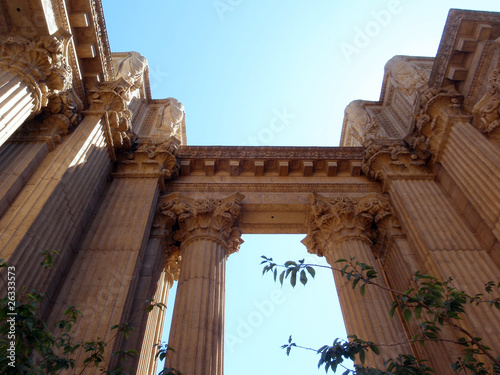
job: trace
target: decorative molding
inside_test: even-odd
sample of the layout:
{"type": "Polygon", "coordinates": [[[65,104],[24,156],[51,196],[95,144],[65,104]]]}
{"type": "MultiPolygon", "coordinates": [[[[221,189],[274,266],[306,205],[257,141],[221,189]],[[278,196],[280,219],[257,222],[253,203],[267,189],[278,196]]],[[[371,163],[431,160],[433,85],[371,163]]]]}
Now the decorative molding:
{"type": "Polygon", "coordinates": [[[58,35],[41,37],[36,40],[31,40],[23,37],[15,36],[4,36],[0,35],[0,68],[6,70],[12,71],[24,80],[31,88],[35,97],[35,106],[32,111],[31,117],[40,113],[42,108],[48,105],[51,96],[56,95],[71,88],[73,78],[71,66],[67,63],[67,46],[69,41],[70,35],[61,31],[58,35]]]}
{"type": "Polygon", "coordinates": [[[228,197],[220,199],[216,198],[194,199],[184,196],[178,193],[173,193],[160,198],[159,207],[163,215],[169,215],[169,218],[176,218],[175,224],[176,229],[172,239],[180,243],[181,254],[185,244],[197,238],[204,237],[208,237],[223,244],[227,256],[239,250],[240,245],[244,242],[241,238],[241,231],[235,223],[240,211],[241,203],[244,197],[241,193],[236,193],[228,197]]]}
{"type": "Polygon", "coordinates": [[[316,254],[323,257],[331,248],[331,246],[338,242],[349,239],[355,239],[367,242],[372,245],[376,236],[377,225],[391,215],[389,201],[387,198],[379,194],[373,194],[365,196],[361,198],[347,197],[325,197],[318,194],[310,195],[311,211],[307,224],[308,232],[306,238],[302,241],[310,253],[316,254]]]}
{"type": "Polygon", "coordinates": [[[344,160],[357,159],[361,160],[363,155],[363,149],[360,147],[289,147],[246,146],[181,146],[179,149],[179,158],[193,158],[191,159],[201,158],[205,159],[212,158],[241,158],[260,159],[268,158],[283,159],[290,159],[294,158],[299,159],[340,159],[344,160]]]}
{"type": "Polygon", "coordinates": [[[172,192],[203,192],[229,192],[233,191],[250,192],[274,192],[279,193],[285,191],[291,193],[309,193],[313,192],[332,193],[362,193],[381,192],[381,186],[379,183],[366,181],[361,183],[332,183],[299,183],[295,181],[288,183],[260,182],[253,181],[246,183],[239,182],[235,183],[228,182],[223,184],[217,181],[210,183],[182,182],[182,175],[179,178],[166,186],[167,191],[172,192]]]}

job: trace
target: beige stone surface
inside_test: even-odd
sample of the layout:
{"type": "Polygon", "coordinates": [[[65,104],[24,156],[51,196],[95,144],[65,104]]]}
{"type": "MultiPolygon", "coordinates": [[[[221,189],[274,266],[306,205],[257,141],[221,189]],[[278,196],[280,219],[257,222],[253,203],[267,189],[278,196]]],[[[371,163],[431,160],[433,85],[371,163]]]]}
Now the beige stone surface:
{"type": "MultiPolygon", "coordinates": [[[[482,284],[500,276],[500,122],[499,107],[500,15],[496,13],[451,10],[436,57],[395,56],[385,66],[380,101],[355,100],[346,109],[340,147],[228,147],[187,145],[184,107],[177,98],[151,99],[147,59],[135,52],[111,53],[100,0],[48,1],[28,0],[22,18],[11,1],[0,0],[0,117],[0,256],[19,269],[17,284],[37,287],[48,294],[42,313],[54,323],[67,304],[78,304],[85,315],[76,326],[75,339],[111,338],[105,353],[108,359],[112,351],[132,348],[140,351],[140,357],[126,362],[141,374],[154,374],[154,345],[161,336],[164,313],[158,309],[149,315],[144,312],[142,300],[153,298],[164,304],[173,281],[180,279],[170,343],[178,351],[172,363],[187,375],[223,374],[224,300],[225,262],[228,255],[238,249],[241,233],[305,233],[308,250],[325,256],[332,266],[337,258],[353,256],[376,267],[384,287],[404,290],[413,285],[412,274],[418,270],[444,278],[454,276],[457,286],[473,294],[481,291],[482,284]],[[39,272],[39,250],[58,249],[53,271],[39,272]],[[130,320],[135,330],[129,340],[111,336],[111,325],[130,320]]],[[[392,297],[370,287],[363,299],[334,272],[348,331],[378,342],[394,343],[390,355],[403,350],[430,361],[438,374],[450,374],[448,364],[460,348],[437,343],[420,347],[404,341],[418,331],[418,325],[406,323],[398,314],[390,321],[386,313],[392,297]]],[[[483,338],[496,352],[500,351],[500,317],[496,311],[480,305],[463,320],[462,327],[483,338]]],[[[387,353],[380,358],[369,357],[369,364],[381,364],[387,353]]],[[[445,327],[445,337],[455,339],[458,335],[445,327]]],[[[111,358],[103,366],[110,370],[116,361],[111,358]]],[[[95,373],[89,366],[83,373],[95,373]]]]}

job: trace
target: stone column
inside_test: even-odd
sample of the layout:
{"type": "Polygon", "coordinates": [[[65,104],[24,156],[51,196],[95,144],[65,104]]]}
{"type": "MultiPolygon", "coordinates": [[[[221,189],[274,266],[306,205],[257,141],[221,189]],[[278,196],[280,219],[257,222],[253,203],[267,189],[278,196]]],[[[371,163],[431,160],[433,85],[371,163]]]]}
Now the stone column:
{"type": "MultiPolygon", "coordinates": [[[[428,151],[433,154],[433,162],[438,163],[443,167],[445,172],[452,180],[458,191],[454,193],[450,191],[458,207],[465,211],[467,203],[471,205],[471,209],[467,210],[466,216],[480,216],[468,221],[469,226],[479,231],[482,242],[485,246],[491,247],[491,241],[485,239],[493,236],[493,240],[500,241],[500,192],[498,188],[500,184],[500,155],[498,147],[500,137],[494,137],[500,130],[500,94],[497,87],[500,81],[498,68],[493,74],[496,79],[490,78],[491,87],[474,109],[475,114],[474,119],[461,111],[462,97],[456,94],[439,94],[431,98],[422,108],[417,118],[417,125],[420,133],[424,136],[428,151]],[[489,138],[485,137],[481,132],[485,133],[489,138]],[[474,125],[470,124],[473,119],[474,125]]],[[[500,267],[500,244],[492,250],[487,249],[500,267]]]]}
{"type": "MultiPolygon", "coordinates": [[[[57,321],[68,305],[79,306],[83,315],[74,326],[74,335],[77,340],[88,341],[103,339],[107,344],[103,355],[107,362],[101,366],[111,371],[118,360],[111,356],[115,348],[122,347],[123,335],[117,335],[110,329],[113,325],[130,322],[138,282],[141,278],[141,271],[148,267],[143,262],[150,262],[147,256],[147,245],[160,189],[165,179],[171,178],[178,170],[176,155],[178,141],[173,138],[163,143],[153,144],[149,142],[139,143],[136,151],[119,162],[118,170],[114,175],[115,179],[107,192],[78,253],[57,300],[51,318],[52,323],[57,321]]],[[[86,354],[80,351],[75,354],[76,365],[74,372],[78,373],[85,369],[85,374],[100,373],[99,369],[82,364],[86,354]]]]}
{"type": "MultiPolygon", "coordinates": [[[[426,137],[421,134],[407,140],[410,148],[397,141],[372,141],[367,147],[363,164],[363,170],[370,178],[382,181],[400,221],[403,229],[414,250],[420,271],[444,280],[452,276],[454,286],[472,295],[483,292],[483,287],[486,282],[497,279],[500,271],[469,226],[435,180],[426,164],[432,154],[419,146],[425,145],[429,150],[447,150],[438,145],[444,145],[446,140],[438,136],[443,116],[433,121],[436,132],[426,137]]],[[[485,344],[491,347],[498,347],[500,334],[497,314],[488,306],[479,305],[467,310],[467,314],[460,324],[470,332],[483,339],[485,344]]],[[[430,366],[439,372],[449,371],[448,364],[454,362],[458,356],[463,356],[460,346],[448,345],[428,354],[427,358],[431,360],[430,366]]],[[[447,339],[454,340],[463,335],[445,326],[442,335],[447,339]]]]}
{"type": "Polygon", "coordinates": [[[71,86],[72,74],[71,69],[65,58],[67,37],[55,36],[43,37],[35,41],[31,41],[25,38],[1,36],[0,41],[0,146],[20,127],[26,119],[40,113],[42,108],[47,105],[50,96],[68,90],[71,86]]]}
{"type": "Polygon", "coordinates": [[[187,375],[223,375],[224,333],[224,322],[226,259],[230,254],[238,250],[241,243],[241,232],[235,223],[243,196],[238,193],[223,199],[192,199],[175,193],[165,197],[161,201],[163,211],[171,211],[176,215],[179,228],[174,235],[174,240],[179,241],[182,259],[182,265],[179,280],[170,335],[169,344],[177,353],[167,355],[166,366],[174,368],[187,375]]]}
{"type": "MultiPolygon", "coordinates": [[[[314,194],[311,198],[312,207],[311,214],[308,224],[308,233],[303,242],[307,247],[309,252],[325,257],[332,268],[338,269],[344,267],[335,261],[342,258],[349,260],[354,257],[354,261],[363,263],[373,266],[380,276],[375,281],[383,287],[387,287],[377,260],[373,254],[372,230],[390,214],[388,200],[380,195],[371,195],[360,197],[341,197],[329,198],[314,194]]],[[[396,357],[398,353],[404,353],[411,354],[411,348],[405,342],[407,341],[402,324],[397,318],[393,319],[389,318],[389,311],[391,307],[391,299],[390,292],[374,286],[368,286],[364,298],[359,291],[361,281],[356,289],[337,270],[333,273],[348,334],[354,334],[367,341],[372,341],[378,344],[401,344],[382,349],[380,357],[370,353],[367,357],[367,364],[373,366],[382,366],[385,360],[396,357]]]]}
{"type": "Polygon", "coordinates": [[[161,342],[166,312],[165,308],[154,307],[151,311],[147,311],[145,301],[151,299],[156,303],[167,305],[169,292],[174,283],[179,277],[181,260],[179,248],[171,242],[171,228],[175,221],[175,215],[170,212],[163,213],[158,206],[150,236],[143,259],[136,288],[133,305],[130,312],[130,323],[134,330],[126,341],[125,339],[120,349],[126,350],[131,349],[140,350],[140,357],[127,358],[124,363],[124,368],[134,368],[138,374],[155,375],[158,362],[156,355],[159,348],[155,345],[161,342]]]}

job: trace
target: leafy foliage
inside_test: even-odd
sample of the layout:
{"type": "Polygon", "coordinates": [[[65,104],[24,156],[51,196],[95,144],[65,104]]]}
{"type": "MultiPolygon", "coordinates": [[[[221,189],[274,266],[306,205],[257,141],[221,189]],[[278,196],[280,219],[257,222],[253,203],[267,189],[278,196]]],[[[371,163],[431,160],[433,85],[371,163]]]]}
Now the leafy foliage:
{"type": "MultiPolygon", "coordinates": [[[[463,347],[462,354],[451,366],[452,371],[482,375],[500,374],[500,356],[491,355],[491,349],[482,343],[482,339],[469,332],[458,323],[466,312],[466,307],[482,304],[487,304],[493,308],[500,310],[500,297],[494,298],[489,296],[495,291],[500,289],[500,282],[489,281],[484,287],[484,292],[472,296],[455,288],[452,279],[441,281],[433,276],[416,272],[414,276],[415,287],[402,292],[391,289],[377,283],[378,274],[372,266],[350,259],[339,259],[334,264],[340,264],[341,268],[330,267],[306,263],[302,260],[297,262],[288,261],[283,264],[274,263],[272,259],[262,255],[263,273],[271,272],[276,282],[279,267],[284,268],[279,277],[281,286],[290,274],[290,284],[295,288],[298,273],[303,286],[308,282],[306,269],[313,278],[315,274],[314,267],[330,268],[339,273],[351,284],[353,289],[359,287],[360,294],[364,296],[367,284],[389,291],[394,297],[389,313],[392,318],[398,310],[407,322],[415,321],[420,330],[409,342],[418,342],[423,345],[428,341],[436,341],[457,344],[463,347]],[[456,341],[441,338],[442,328],[446,325],[452,327],[463,336],[456,341]],[[487,366],[481,359],[486,357],[491,361],[491,367],[487,366]]],[[[345,368],[343,375],[351,374],[380,374],[387,375],[420,374],[425,375],[434,373],[433,369],[426,365],[427,361],[408,354],[399,354],[397,358],[390,359],[385,362],[383,370],[364,366],[367,351],[380,355],[380,348],[387,345],[374,343],[360,339],[352,334],[347,340],[335,339],[332,345],[325,345],[315,351],[321,356],[317,367],[324,366],[326,372],[331,369],[334,373],[340,365],[345,368]],[[343,362],[347,359],[357,362],[353,370],[344,367],[343,362]]],[[[291,336],[283,347],[289,355],[293,347],[310,350],[315,349],[300,346],[293,342],[291,336]]]]}
{"type": "MultiPolygon", "coordinates": [[[[62,317],[51,330],[41,316],[40,307],[45,295],[35,290],[27,292],[22,288],[20,293],[12,291],[5,297],[0,300],[0,367],[5,375],[24,374],[58,374],[64,370],[70,370],[75,368],[75,355],[78,350],[85,352],[81,374],[89,367],[98,368],[101,374],[109,375],[128,374],[128,369],[124,368],[124,360],[129,357],[135,357],[139,355],[135,349],[115,351],[111,356],[118,358],[118,363],[111,371],[100,368],[106,361],[104,354],[107,344],[119,334],[123,334],[126,340],[132,331],[132,327],[127,323],[123,323],[113,326],[110,330],[115,330],[115,334],[106,342],[99,338],[93,341],[75,342],[71,334],[73,326],[82,313],[74,306],[68,306],[62,317]]],[[[53,267],[54,257],[59,254],[55,251],[43,250],[41,254],[42,258],[41,266],[45,269],[53,267]]],[[[156,307],[162,309],[167,307],[163,304],[148,300],[148,313],[156,307]]],[[[182,373],[174,369],[165,369],[159,374],[166,375],[179,375],[182,373]]],[[[1,277],[8,291],[15,289],[1,277]]],[[[0,268],[9,268],[7,264],[0,260],[0,268]]],[[[160,351],[157,355],[163,358],[160,351]]]]}

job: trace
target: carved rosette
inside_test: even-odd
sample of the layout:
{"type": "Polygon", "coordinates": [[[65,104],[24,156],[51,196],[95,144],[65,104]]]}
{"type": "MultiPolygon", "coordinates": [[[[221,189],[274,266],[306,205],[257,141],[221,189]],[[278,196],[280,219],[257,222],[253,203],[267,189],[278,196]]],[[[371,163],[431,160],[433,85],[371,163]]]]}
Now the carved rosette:
{"type": "Polygon", "coordinates": [[[240,203],[244,197],[241,193],[236,193],[231,196],[221,199],[212,198],[198,199],[193,199],[181,195],[177,193],[173,193],[161,199],[160,206],[162,212],[169,212],[176,216],[175,226],[178,228],[175,232],[172,238],[180,244],[181,252],[186,243],[194,239],[201,238],[210,238],[218,242],[222,243],[226,251],[226,256],[238,251],[240,246],[244,242],[241,238],[241,232],[236,224],[236,220],[239,214],[241,206],[240,203]]]}
{"type": "Polygon", "coordinates": [[[329,250],[331,245],[341,241],[354,238],[363,241],[369,242],[370,246],[378,238],[377,229],[377,225],[384,221],[391,215],[389,203],[388,199],[379,194],[368,195],[360,198],[348,197],[340,197],[328,198],[314,193],[310,198],[312,206],[311,213],[307,223],[308,231],[306,238],[302,241],[310,253],[316,254],[323,257],[329,250]]]}
{"type": "Polygon", "coordinates": [[[489,76],[488,88],[486,92],[479,102],[474,106],[473,111],[474,121],[473,123],[476,128],[485,133],[498,144],[500,144],[500,62],[489,76]]]}
{"type": "Polygon", "coordinates": [[[67,61],[66,54],[68,36],[54,36],[43,37],[33,41],[23,37],[11,36],[0,36],[0,68],[6,70],[11,71],[21,77],[31,88],[35,97],[35,105],[31,116],[38,114],[43,107],[47,106],[51,97],[67,90],[72,86],[72,70],[70,65],[67,61]]]}
{"type": "Polygon", "coordinates": [[[427,152],[426,139],[419,134],[415,134],[407,138],[407,143],[397,140],[370,140],[366,145],[362,166],[363,173],[371,180],[376,181],[382,181],[384,184],[384,190],[387,190],[388,184],[392,179],[403,178],[433,178],[426,165],[431,155],[427,152]]]}

